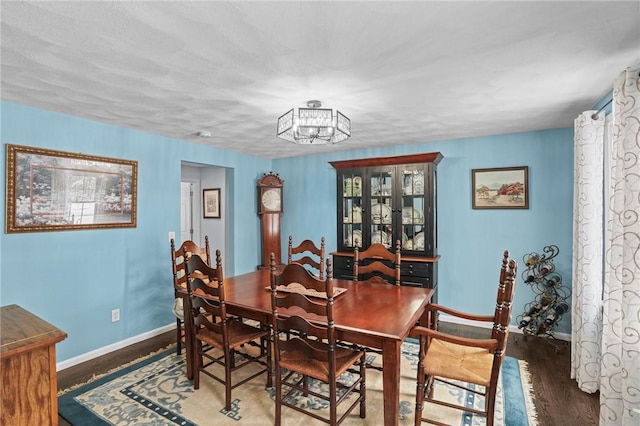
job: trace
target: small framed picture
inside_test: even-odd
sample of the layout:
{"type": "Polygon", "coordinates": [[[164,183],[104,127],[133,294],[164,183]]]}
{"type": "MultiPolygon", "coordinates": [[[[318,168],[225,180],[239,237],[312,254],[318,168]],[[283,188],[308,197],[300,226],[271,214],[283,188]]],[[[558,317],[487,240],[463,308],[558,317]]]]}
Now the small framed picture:
{"type": "Polygon", "coordinates": [[[203,189],[203,206],[204,218],[221,218],[221,211],[220,188],[215,188],[211,189],[203,189]]]}
{"type": "Polygon", "coordinates": [[[529,194],[528,181],[528,166],[515,167],[476,169],[472,169],[472,209],[528,209],[529,205],[528,198],[529,194]]]}

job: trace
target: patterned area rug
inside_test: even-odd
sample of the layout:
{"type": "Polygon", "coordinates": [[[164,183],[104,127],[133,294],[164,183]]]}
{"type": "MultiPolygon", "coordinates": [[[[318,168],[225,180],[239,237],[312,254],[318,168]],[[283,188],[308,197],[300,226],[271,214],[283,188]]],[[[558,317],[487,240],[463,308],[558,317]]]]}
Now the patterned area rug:
{"type": "MultiPolygon", "coordinates": [[[[274,423],[273,389],[265,389],[266,376],[261,376],[233,390],[233,405],[230,411],[223,410],[224,386],[202,374],[200,389],[195,391],[187,378],[184,356],[176,356],[174,347],[59,395],[59,414],[74,426],[113,425],[185,425],[262,425],[274,423]]],[[[496,402],[496,425],[511,426],[537,426],[526,362],[506,356],[501,373],[501,383],[496,402]]],[[[404,342],[402,349],[400,414],[399,425],[412,425],[414,419],[417,355],[417,344],[404,342]]],[[[367,373],[367,419],[358,418],[358,408],[344,421],[343,425],[382,425],[383,418],[382,373],[369,369],[367,373]]],[[[425,405],[425,413],[448,425],[485,425],[485,419],[441,406],[425,405]]],[[[464,401],[469,406],[482,407],[483,399],[453,387],[439,385],[435,391],[457,402],[464,401]]],[[[299,395],[297,402],[321,411],[327,409],[324,401],[299,395]]],[[[303,415],[283,406],[283,424],[299,424],[303,415]]],[[[305,424],[323,424],[317,420],[304,416],[305,424]]],[[[371,353],[367,362],[380,363],[379,358],[371,353]]]]}

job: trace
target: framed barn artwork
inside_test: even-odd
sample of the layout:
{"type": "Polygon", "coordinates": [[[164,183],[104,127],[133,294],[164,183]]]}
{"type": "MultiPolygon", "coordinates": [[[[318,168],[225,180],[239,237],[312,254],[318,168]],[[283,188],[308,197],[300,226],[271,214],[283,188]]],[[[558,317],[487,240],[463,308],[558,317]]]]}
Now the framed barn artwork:
{"type": "Polygon", "coordinates": [[[521,166],[519,167],[472,169],[472,209],[529,209],[528,166],[521,166]]]}

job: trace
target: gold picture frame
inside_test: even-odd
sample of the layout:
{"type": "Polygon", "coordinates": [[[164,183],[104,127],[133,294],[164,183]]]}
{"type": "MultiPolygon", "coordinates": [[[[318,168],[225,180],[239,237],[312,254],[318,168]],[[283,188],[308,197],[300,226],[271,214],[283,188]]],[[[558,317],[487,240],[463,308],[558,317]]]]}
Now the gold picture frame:
{"type": "Polygon", "coordinates": [[[6,168],[5,233],[14,233],[116,228],[133,228],[137,226],[137,161],[126,160],[17,145],[6,144],[6,168]]]}
{"type": "Polygon", "coordinates": [[[514,167],[475,169],[472,170],[472,209],[529,209],[529,197],[528,166],[514,167]]]}

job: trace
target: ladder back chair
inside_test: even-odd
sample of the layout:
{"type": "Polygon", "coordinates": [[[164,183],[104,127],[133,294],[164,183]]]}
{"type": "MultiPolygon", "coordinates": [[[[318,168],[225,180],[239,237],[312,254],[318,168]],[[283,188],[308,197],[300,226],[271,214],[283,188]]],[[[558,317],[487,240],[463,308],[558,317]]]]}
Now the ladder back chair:
{"type": "Polygon", "coordinates": [[[194,389],[199,389],[201,372],[225,386],[225,410],[231,410],[231,393],[233,389],[267,372],[266,388],[272,386],[270,331],[267,327],[254,327],[244,323],[241,319],[228,316],[224,293],[224,285],[220,250],[216,250],[216,268],[209,267],[199,256],[190,256],[186,262],[185,269],[189,291],[189,306],[191,323],[187,329],[192,335],[188,340],[192,342],[194,381],[194,389]],[[235,382],[232,379],[232,372],[251,364],[259,364],[260,368],[254,373],[235,382]],[[223,374],[218,371],[221,366],[224,370],[223,374]],[[201,276],[208,277],[208,283],[201,276]]]}
{"type": "Polygon", "coordinates": [[[296,262],[304,265],[308,265],[318,272],[319,279],[324,279],[325,257],[325,239],[323,236],[321,239],[320,247],[318,247],[309,239],[303,241],[298,245],[294,247],[292,236],[289,236],[288,247],[288,263],[296,262]]]}
{"type": "Polygon", "coordinates": [[[396,285],[400,285],[401,281],[401,241],[397,240],[395,246],[395,253],[390,251],[382,243],[375,243],[365,250],[361,252],[357,246],[354,248],[354,281],[358,281],[360,276],[370,275],[373,282],[388,283],[396,285]]]}
{"type": "Polygon", "coordinates": [[[275,256],[272,252],[270,257],[271,275],[271,286],[272,325],[274,348],[275,370],[275,425],[279,426],[282,421],[282,405],[332,425],[339,425],[358,405],[360,418],[366,418],[365,352],[337,346],[333,316],[333,303],[334,291],[331,268],[331,260],[327,259],[327,279],[320,279],[314,276],[301,265],[296,263],[287,264],[280,274],[276,270],[275,256]],[[290,399],[292,395],[309,395],[328,401],[329,411],[328,416],[321,415],[317,411],[304,406],[298,406],[290,399]],[[328,394],[309,385],[309,380],[315,380],[328,384],[328,394]],[[279,286],[287,286],[291,288],[290,284],[301,286],[299,292],[279,292],[279,286]],[[305,294],[309,290],[322,293],[324,297],[310,297],[305,294]],[[290,331],[297,331],[296,336],[285,340],[283,335],[290,331]],[[353,394],[358,396],[351,401],[348,397],[353,394]],[[351,373],[341,377],[346,372],[351,373]],[[283,387],[286,391],[283,395],[283,387]]]}
{"type": "Polygon", "coordinates": [[[427,305],[428,324],[436,324],[430,319],[440,311],[456,317],[478,322],[493,323],[490,337],[486,339],[476,339],[461,337],[437,331],[435,325],[431,328],[416,326],[412,331],[411,336],[419,338],[420,344],[417,383],[415,425],[419,425],[422,421],[433,422],[423,416],[423,407],[425,401],[469,412],[485,417],[487,426],[493,426],[496,393],[501,365],[505,355],[512,309],[512,304],[516,282],[517,263],[513,260],[509,260],[509,252],[504,251],[497,293],[497,300],[493,315],[477,315],[462,312],[436,304],[427,305]],[[435,399],[433,384],[436,380],[484,396],[484,408],[480,410],[435,399]],[[472,388],[468,384],[479,385],[472,388]]]}
{"type": "MultiPolygon", "coordinates": [[[[375,243],[365,250],[360,252],[357,246],[354,250],[354,281],[358,281],[360,276],[370,276],[362,282],[371,282],[385,284],[400,285],[401,281],[401,245],[400,240],[396,240],[395,253],[390,251],[382,243],[375,243]]],[[[367,363],[367,368],[372,368],[382,372],[382,366],[378,364],[367,363]]],[[[382,351],[378,349],[366,347],[366,351],[382,355],[382,351]]]]}
{"type": "Polygon", "coordinates": [[[182,348],[185,343],[184,302],[183,296],[188,293],[186,276],[184,271],[185,251],[187,252],[187,257],[193,254],[197,254],[205,261],[207,265],[211,265],[210,252],[208,236],[205,236],[205,247],[200,247],[192,240],[187,240],[182,243],[180,247],[176,248],[174,239],[170,239],[175,302],[174,303],[173,311],[176,318],[176,346],[177,354],[180,355],[182,348]]]}

